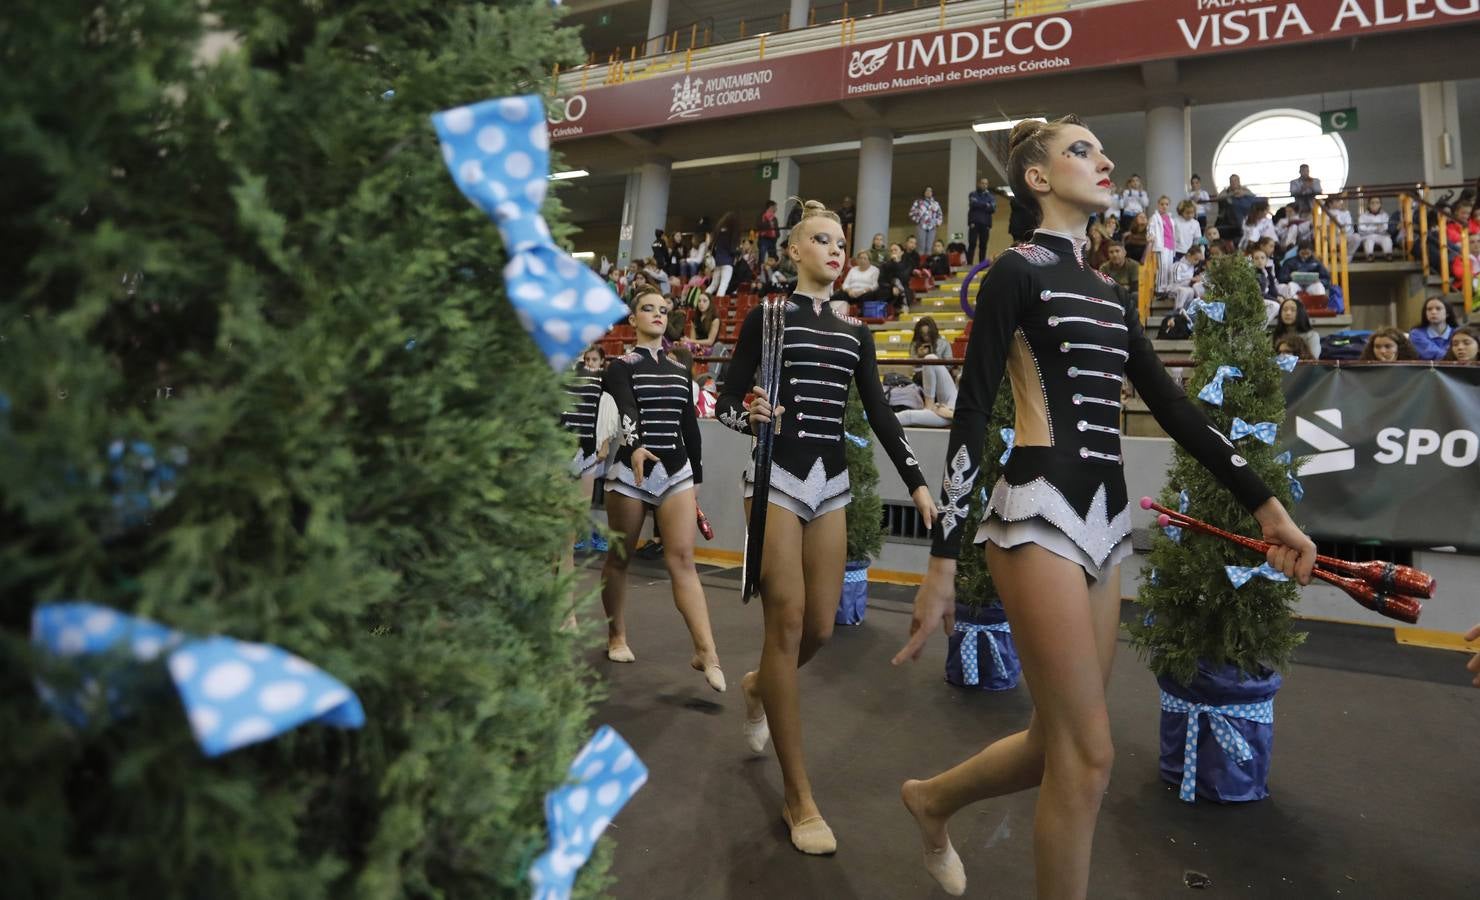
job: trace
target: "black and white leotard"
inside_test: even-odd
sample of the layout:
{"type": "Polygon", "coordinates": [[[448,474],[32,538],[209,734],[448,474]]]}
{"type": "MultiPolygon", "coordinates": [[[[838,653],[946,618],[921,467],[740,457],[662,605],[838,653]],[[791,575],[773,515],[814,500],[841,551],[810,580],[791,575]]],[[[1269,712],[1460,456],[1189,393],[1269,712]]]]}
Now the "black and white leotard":
{"type": "Polygon", "coordinates": [[[607,464],[606,488],[657,506],[669,497],[702,483],[701,440],[692,395],[692,383],[685,367],[663,351],[641,347],[610,362],[605,374],[602,387],[613,399],[618,414],[617,448],[607,464]],[[636,484],[630,461],[633,451],[639,446],[655,454],[657,462],[649,464],[641,487],[636,484]]]}
{"type": "Polygon", "coordinates": [[[579,445],[570,465],[570,475],[578,478],[589,474],[600,475],[601,463],[597,456],[595,434],[597,416],[602,389],[603,372],[580,367],[565,388],[570,398],[571,408],[561,416],[561,425],[578,437],[579,445]]]}
{"type": "Polygon", "coordinates": [[[1130,515],[1120,447],[1121,388],[1127,375],[1163,429],[1221,481],[1251,512],[1271,496],[1269,489],[1166,372],[1141,326],[1135,299],[1085,262],[1083,241],[1040,229],[1030,242],[1014,246],[997,257],[980,287],[949,442],[940,516],[934,529],[932,555],[958,557],[970,493],[975,489],[988,419],[1004,372],[1009,376],[1016,406],[1015,447],[992,494],[975,540],[1009,547],[1031,542],[1080,564],[1091,578],[1098,578],[1130,553],[1130,515]]]}
{"type": "MultiPolygon", "coordinates": [[[[868,328],[856,319],[834,315],[828,302],[795,293],[790,300],[766,301],[785,304],[780,387],[776,405],[784,408],[774,439],[769,502],[784,507],[806,522],[846,505],[851,497],[845,452],[843,417],[850,383],[856,383],[868,421],[910,491],[926,483],[900,425],[884,398],[877,368],[873,338],[868,328]]],[[[762,350],[762,306],[752,309],[744,321],[716,405],[716,417],[728,427],[746,434],[752,434],[743,399],[755,384],[762,350]]],[[[753,472],[746,471],[745,497],[753,494],[753,472]]]]}

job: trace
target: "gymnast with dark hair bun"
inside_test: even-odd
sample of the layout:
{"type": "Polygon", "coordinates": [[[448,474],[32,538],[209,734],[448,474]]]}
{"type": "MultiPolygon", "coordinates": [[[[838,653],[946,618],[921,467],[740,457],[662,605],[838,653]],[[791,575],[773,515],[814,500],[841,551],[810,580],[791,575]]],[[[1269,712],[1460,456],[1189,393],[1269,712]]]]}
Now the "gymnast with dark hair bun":
{"type": "Polygon", "coordinates": [[[1093,134],[1071,115],[1050,123],[1022,122],[1011,132],[1008,168],[1014,199],[1037,226],[1030,239],[999,255],[980,286],[948,447],[945,477],[928,572],[916,596],[910,639],[893,662],[917,659],[932,631],[952,632],[955,570],[969,499],[979,489],[991,492],[973,543],[981,544],[1009,621],[1035,708],[1027,729],[997,741],[943,774],[902,784],[901,798],[921,829],[926,870],[953,896],[965,893],[965,870],[947,835],[951,815],[980,800],[1040,786],[1034,825],[1035,870],[1038,897],[1081,898],[1087,895],[1093,832],[1114,759],[1105,692],[1118,634],[1121,603],[1119,563],[1131,553],[1131,522],[1120,447],[1121,387],[1128,376],[1164,430],[1214,474],[1261,525],[1272,566],[1308,584],[1316,548],[1246,462],[1168,376],[1139,320],[1136,299],[1086,263],[1086,223],[1110,203],[1112,163],[1093,134]],[[1005,374],[1016,402],[1015,447],[996,486],[977,485],[989,412],[1005,374]]]}

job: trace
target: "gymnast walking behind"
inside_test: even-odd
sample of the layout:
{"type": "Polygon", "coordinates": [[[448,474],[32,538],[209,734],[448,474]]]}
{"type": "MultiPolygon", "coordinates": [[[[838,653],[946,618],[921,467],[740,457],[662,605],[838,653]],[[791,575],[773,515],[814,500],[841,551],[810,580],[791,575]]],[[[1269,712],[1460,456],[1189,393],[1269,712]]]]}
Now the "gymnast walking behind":
{"type": "Polygon", "coordinates": [[[1034,706],[1028,729],[1003,738],[933,779],[905,781],[900,795],[923,835],[925,868],[952,896],[965,893],[965,870],[947,835],[951,815],[980,800],[1040,786],[1034,825],[1034,860],[1038,898],[1082,898],[1087,895],[1093,833],[1114,757],[1105,694],[1119,627],[1121,602],[1119,564],[1131,551],[1131,528],[1120,446],[1121,387],[1127,375],[1166,432],[1210,470],[1261,525],[1272,566],[1308,584],[1316,549],[1245,461],[1165,372],[1138,319],[1136,299],[1085,263],[1086,220],[1109,204],[1113,164],[1092,132],[1071,116],[1049,123],[1020,123],[1010,136],[1009,172],[1012,188],[1039,224],[1031,239],[998,256],[981,285],[950,438],[941,507],[927,575],[916,596],[910,638],[893,663],[917,659],[932,631],[952,632],[955,569],[969,497],[977,486],[984,431],[1005,371],[1016,401],[1016,444],[973,541],[982,544],[1011,626],[1034,706]]]}
{"type": "Polygon", "coordinates": [[[833,283],[849,253],[838,215],[809,200],[785,250],[797,268],[797,286],[787,299],[769,300],[751,311],[743,323],[716,407],[718,420],[733,429],[753,436],[764,422],[776,421],[767,497],[754,498],[754,471],[744,481],[748,522],[754,500],[768,503],[759,581],[765,632],[759,668],[742,678],[747,711],[744,733],[752,752],[763,753],[768,737],[773,738],[784,784],[783,816],[795,849],[808,854],[834,853],[837,839],[816,805],[804,760],[798,672],[831,636],[843,579],[846,550],[846,507],[851,497],[844,445],[843,416],[850,382],[856,384],[870,425],[907,487],[928,528],[937,510],[901,426],[883,398],[871,333],[861,321],[835,313],[829,303],[833,283]],[[781,340],[780,376],[774,409],[757,383],[765,341],[781,340]],[[764,317],[780,313],[782,332],[764,339],[764,317]],[[746,407],[744,397],[752,391],[757,397],[746,407]]]}
{"type": "Polygon", "coordinates": [[[628,642],[624,616],[627,571],[647,510],[651,508],[663,535],[663,557],[671,581],[675,604],[688,627],[693,643],[692,668],[702,673],[710,687],[719,692],[727,690],[711,629],[704,592],[696,571],[693,554],[697,508],[694,489],[702,480],[701,441],[687,369],[665,351],[663,343],[672,303],[651,286],[641,287],[631,302],[629,320],[638,335],[634,350],[609,362],[602,388],[612,399],[617,412],[616,448],[607,461],[605,503],[609,526],[623,536],[609,548],[603,570],[602,602],[608,619],[608,660],[624,664],[636,661],[628,642]]]}

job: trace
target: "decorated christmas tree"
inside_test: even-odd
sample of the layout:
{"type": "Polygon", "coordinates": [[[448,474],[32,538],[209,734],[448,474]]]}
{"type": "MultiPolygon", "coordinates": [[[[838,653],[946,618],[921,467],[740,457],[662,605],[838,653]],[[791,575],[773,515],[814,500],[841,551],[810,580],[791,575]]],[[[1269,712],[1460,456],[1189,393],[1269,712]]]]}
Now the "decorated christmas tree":
{"type": "MultiPolygon", "coordinates": [[[[503,296],[498,233],[449,180],[428,115],[459,103],[539,90],[553,66],[580,58],[575,33],[556,28],[550,4],[398,0],[366,5],[211,0],[211,22],[228,49],[213,61],[195,0],[58,0],[11,19],[0,40],[12,76],[0,83],[0,159],[7,173],[0,247],[7,279],[0,318],[0,786],[0,880],[9,896],[528,897],[528,866],[546,844],[543,801],[588,735],[593,686],[560,624],[573,601],[573,582],[553,574],[563,542],[585,519],[584,500],[564,470],[574,443],[557,425],[562,389],[503,296]],[[113,695],[74,728],[43,705],[32,679],[68,665],[27,642],[32,615],[43,603],[82,599],[195,635],[219,634],[283,647],[343,682],[363,703],[364,728],[348,731],[313,723],[210,759],[191,734],[210,730],[204,716],[187,717],[159,658],[138,643],[110,659],[114,675],[137,654],[138,693],[113,695]]],[[[601,890],[600,859],[584,868],[577,895],[601,890]]]]}
{"type": "Polygon", "coordinates": [[[847,561],[867,563],[881,551],[883,517],[882,502],[878,494],[879,473],[873,457],[873,436],[856,389],[850,386],[848,398],[844,413],[845,433],[851,437],[844,442],[852,497],[846,509],[847,525],[847,561]]]}
{"type": "Polygon", "coordinates": [[[1013,427],[1015,411],[1011,387],[1005,379],[997,393],[987,430],[985,448],[977,481],[978,490],[971,494],[967,516],[962,525],[963,545],[956,570],[956,599],[958,604],[976,610],[1000,602],[981,548],[972,543],[985,507],[985,500],[990,494],[1001,474],[1008,445],[1004,429],[1010,432],[1013,427]]]}
{"type": "MultiPolygon", "coordinates": [[[[1219,539],[1187,531],[1172,532],[1176,539],[1158,532],[1138,596],[1146,617],[1129,625],[1132,644],[1155,673],[1185,684],[1193,680],[1200,662],[1209,667],[1230,666],[1247,675],[1285,668],[1304,635],[1292,630],[1292,607],[1296,600],[1295,584],[1254,576],[1238,587],[1225,566],[1258,567],[1259,557],[1219,539]]],[[[1188,392],[1222,435],[1233,435],[1238,452],[1289,509],[1292,500],[1288,465],[1275,458],[1274,432],[1286,415],[1279,374],[1265,328],[1265,309],[1252,267],[1242,257],[1223,257],[1208,263],[1205,304],[1194,308],[1194,354],[1198,362],[1188,392]]],[[[1257,536],[1260,532],[1252,516],[1189,454],[1178,446],[1160,502],[1228,531],[1257,536]]]]}

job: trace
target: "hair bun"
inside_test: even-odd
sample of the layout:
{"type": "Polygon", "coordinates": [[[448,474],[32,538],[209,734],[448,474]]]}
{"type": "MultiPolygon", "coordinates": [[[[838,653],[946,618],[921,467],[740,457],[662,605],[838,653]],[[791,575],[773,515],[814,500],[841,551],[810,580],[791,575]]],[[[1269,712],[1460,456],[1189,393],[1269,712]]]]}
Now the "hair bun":
{"type": "Polygon", "coordinates": [[[1019,145],[1034,138],[1047,127],[1047,123],[1032,119],[1025,119],[1017,123],[1012,129],[1008,139],[1009,153],[1019,145]]]}
{"type": "Polygon", "coordinates": [[[825,204],[818,200],[808,200],[803,203],[803,210],[827,211],[825,204]]]}

